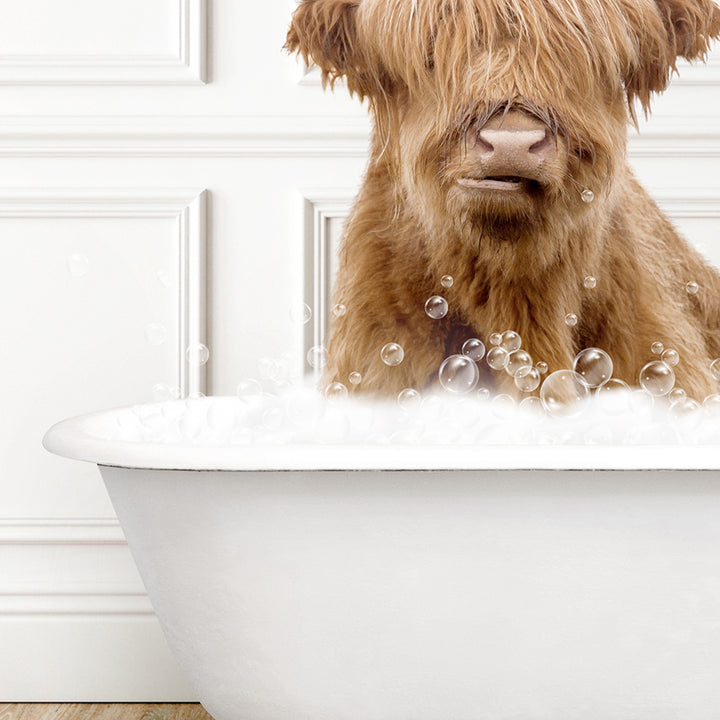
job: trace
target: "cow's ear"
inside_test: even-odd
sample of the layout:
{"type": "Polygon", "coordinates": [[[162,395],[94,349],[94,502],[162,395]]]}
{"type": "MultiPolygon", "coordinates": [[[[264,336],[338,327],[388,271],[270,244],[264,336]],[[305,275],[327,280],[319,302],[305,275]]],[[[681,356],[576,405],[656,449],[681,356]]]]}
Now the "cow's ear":
{"type": "Polygon", "coordinates": [[[358,36],[357,16],[360,0],[302,0],[294,12],[284,48],[291,52],[299,53],[307,64],[313,63],[320,69],[323,84],[332,86],[338,78],[345,78],[348,89],[361,97],[370,96],[380,80],[377,69],[369,62],[358,36]]]}
{"type": "MultiPolygon", "coordinates": [[[[631,108],[635,99],[639,100],[645,112],[649,111],[652,94],[666,89],[676,68],[676,63],[678,56],[691,61],[705,59],[713,40],[720,37],[720,9],[713,0],[654,0],[654,14],[633,13],[635,29],[638,39],[637,55],[626,75],[625,84],[631,108]]],[[[642,7],[639,3],[634,7],[642,7]]]]}

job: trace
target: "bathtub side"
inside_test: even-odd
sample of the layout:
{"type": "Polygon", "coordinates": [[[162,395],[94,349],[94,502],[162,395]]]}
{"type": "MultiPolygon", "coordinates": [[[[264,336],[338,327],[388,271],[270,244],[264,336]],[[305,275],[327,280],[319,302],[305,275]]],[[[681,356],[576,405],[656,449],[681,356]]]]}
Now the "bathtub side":
{"type": "Polygon", "coordinates": [[[199,472],[126,470],[106,467],[102,473],[167,638],[194,691],[217,720],[396,720],[403,717],[418,720],[550,720],[579,717],[601,720],[654,717],[712,720],[720,700],[720,522],[720,478],[713,473],[489,472],[199,472]]]}

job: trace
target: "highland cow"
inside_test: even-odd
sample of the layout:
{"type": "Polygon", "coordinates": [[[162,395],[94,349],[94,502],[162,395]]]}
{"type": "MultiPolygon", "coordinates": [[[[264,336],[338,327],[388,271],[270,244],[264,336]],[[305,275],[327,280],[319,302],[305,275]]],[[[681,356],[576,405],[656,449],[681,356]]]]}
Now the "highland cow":
{"type": "MultiPolygon", "coordinates": [[[[641,109],[647,116],[652,94],[666,89],[679,57],[704,60],[712,40],[720,35],[720,9],[710,0],[301,0],[293,16],[286,47],[319,66],[325,84],[343,77],[350,92],[368,100],[375,123],[367,173],[345,228],[334,298],[348,309],[333,322],[325,380],[347,383],[351,371],[363,375],[356,389],[384,395],[431,382],[444,358],[459,351],[464,340],[510,329],[520,333],[524,348],[551,371],[571,367],[577,351],[592,346],[604,349],[614,360],[614,376],[634,386],[655,342],[680,352],[676,385],[700,400],[718,387],[708,368],[720,354],[720,275],[681,236],[634,177],[626,159],[627,129],[641,109]],[[404,347],[404,360],[393,368],[381,362],[380,349],[391,341],[404,347]],[[450,308],[445,316],[434,320],[423,311],[427,298],[442,294],[450,308]],[[445,274],[454,278],[451,288],[439,285],[445,274]]],[[[511,377],[496,372],[497,389],[517,393],[511,377]]]]}

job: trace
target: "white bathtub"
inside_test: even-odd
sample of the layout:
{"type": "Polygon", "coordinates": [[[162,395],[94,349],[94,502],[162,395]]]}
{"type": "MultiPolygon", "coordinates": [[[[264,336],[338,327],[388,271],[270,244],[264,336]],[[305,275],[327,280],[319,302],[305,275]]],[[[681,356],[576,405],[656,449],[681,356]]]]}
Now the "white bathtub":
{"type": "Polygon", "coordinates": [[[542,447],[207,447],[105,440],[96,429],[114,421],[109,412],[58,423],[44,438],[46,448],[61,455],[97,462],[152,602],[173,651],[199,699],[217,720],[718,720],[720,712],[720,480],[718,448],[542,447]]]}

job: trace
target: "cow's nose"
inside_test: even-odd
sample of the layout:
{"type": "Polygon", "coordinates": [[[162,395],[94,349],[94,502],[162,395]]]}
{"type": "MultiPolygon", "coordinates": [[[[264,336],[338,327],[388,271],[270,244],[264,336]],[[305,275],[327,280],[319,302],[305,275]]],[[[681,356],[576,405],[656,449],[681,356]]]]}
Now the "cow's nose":
{"type": "Polygon", "coordinates": [[[487,170],[494,174],[511,175],[532,175],[541,165],[555,154],[557,150],[556,140],[549,127],[536,118],[519,111],[512,111],[503,116],[493,118],[478,132],[473,150],[487,170]]]}

